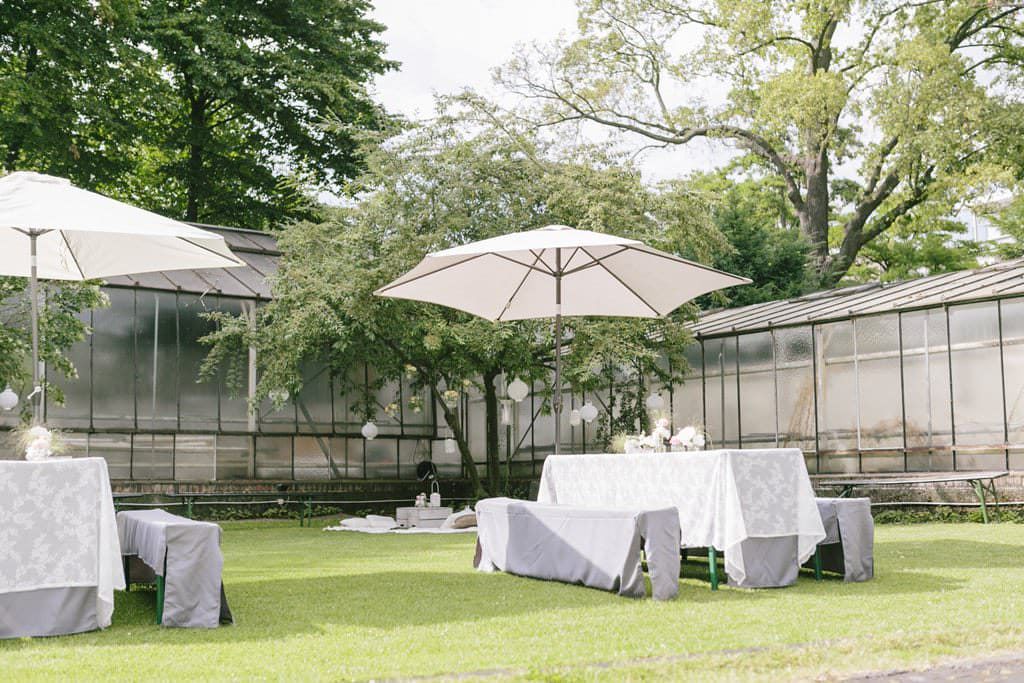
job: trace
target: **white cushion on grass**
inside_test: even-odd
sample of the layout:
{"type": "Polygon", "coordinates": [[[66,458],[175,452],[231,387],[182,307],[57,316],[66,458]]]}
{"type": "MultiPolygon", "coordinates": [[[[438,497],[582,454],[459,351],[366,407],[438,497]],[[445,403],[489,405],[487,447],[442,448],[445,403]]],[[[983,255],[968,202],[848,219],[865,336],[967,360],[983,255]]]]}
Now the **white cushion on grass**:
{"type": "Polygon", "coordinates": [[[367,515],[366,519],[369,523],[369,526],[373,528],[390,529],[398,527],[398,523],[393,517],[377,515],[367,515]]]}
{"type": "Polygon", "coordinates": [[[347,528],[369,528],[371,525],[367,519],[356,517],[351,518],[347,518],[340,521],[340,526],[347,528]]]}
{"type": "Polygon", "coordinates": [[[440,529],[461,529],[476,526],[476,514],[472,509],[468,507],[461,511],[453,513],[441,525],[440,529]]]}

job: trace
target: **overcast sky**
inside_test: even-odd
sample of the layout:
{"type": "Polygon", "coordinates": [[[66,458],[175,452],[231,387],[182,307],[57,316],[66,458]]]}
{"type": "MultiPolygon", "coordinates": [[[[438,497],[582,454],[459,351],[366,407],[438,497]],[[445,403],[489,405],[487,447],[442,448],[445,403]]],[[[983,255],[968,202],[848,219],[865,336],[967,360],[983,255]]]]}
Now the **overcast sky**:
{"type": "MultiPolygon", "coordinates": [[[[499,93],[491,79],[491,69],[507,61],[518,44],[553,40],[561,34],[570,36],[576,31],[576,8],[573,0],[376,0],[374,17],[388,27],[382,38],[388,44],[387,57],[401,62],[400,70],[383,76],[376,83],[377,96],[387,109],[416,119],[433,115],[433,95],[456,92],[467,86],[493,96],[499,93]]],[[[682,148],[647,152],[641,157],[644,176],[651,180],[677,176],[692,170],[711,170],[728,156],[722,148],[706,141],[696,141],[682,148]]]]}

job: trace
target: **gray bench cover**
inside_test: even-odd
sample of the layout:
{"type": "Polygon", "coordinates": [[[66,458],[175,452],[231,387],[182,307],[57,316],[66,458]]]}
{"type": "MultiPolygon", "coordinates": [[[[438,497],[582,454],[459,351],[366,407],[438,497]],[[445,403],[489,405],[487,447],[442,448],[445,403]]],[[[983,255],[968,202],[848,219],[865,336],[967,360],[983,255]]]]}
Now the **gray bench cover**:
{"type": "Polygon", "coordinates": [[[222,572],[223,560],[220,548],[221,528],[216,524],[197,521],[171,514],[163,510],[145,510],[141,511],[123,511],[116,514],[122,552],[126,555],[136,555],[157,574],[164,577],[165,590],[162,622],[163,626],[213,628],[224,622],[231,623],[231,617],[222,588],[222,572]]]}
{"type": "Polygon", "coordinates": [[[498,570],[523,576],[581,584],[631,597],[644,597],[646,591],[640,556],[641,546],[645,551],[654,599],[671,600],[678,592],[680,561],[680,530],[677,509],[645,510],[606,509],[547,504],[503,498],[481,500],[476,507],[478,526],[478,569],[487,572],[498,570]]]}
{"type": "Polygon", "coordinates": [[[857,582],[870,580],[874,575],[873,556],[873,544],[874,528],[869,498],[817,498],[816,503],[821,514],[826,536],[819,546],[823,570],[844,574],[844,581],[857,582]]]}

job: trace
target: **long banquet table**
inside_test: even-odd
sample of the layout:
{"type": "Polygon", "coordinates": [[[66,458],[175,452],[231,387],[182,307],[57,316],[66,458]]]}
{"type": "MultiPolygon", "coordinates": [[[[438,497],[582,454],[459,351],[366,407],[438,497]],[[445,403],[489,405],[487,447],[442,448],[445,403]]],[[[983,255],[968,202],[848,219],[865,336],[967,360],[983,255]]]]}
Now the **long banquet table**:
{"type": "Polygon", "coordinates": [[[539,502],[586,506],[659,508],[674,507],[679,510],[682,548],[715,548],[724,552],[726,571],[732,584],[747,587],[785,586],[795,582],[800,565],[809,559],[825,533],[803,456],[799,449],[755,449],[665,453],[550,455],[545,459],[538,497],[539,502]]]}
{"type": "Polygon", "coordinates": [[[104,628],[110,625],[114,607],[113,590],[124,589],[124,578],[112,496],[106,461],[101,458],[81,458],[38,462],[0,461],[0,627],[0,638],[60,635],[104,628]]]}

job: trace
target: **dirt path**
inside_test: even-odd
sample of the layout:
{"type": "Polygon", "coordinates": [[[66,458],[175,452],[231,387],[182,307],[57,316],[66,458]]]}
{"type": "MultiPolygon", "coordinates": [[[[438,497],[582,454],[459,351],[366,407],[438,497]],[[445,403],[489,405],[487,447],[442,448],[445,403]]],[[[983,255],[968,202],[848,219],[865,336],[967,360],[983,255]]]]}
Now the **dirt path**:
{"type": "Polygon", "coordinates": [[[877,681],[887,683],[945,683],[949,682],[964,683],[968,682],[987,683],[1024,683],[1024,652],[998,657],[958,662],[920,671],[895,671],[883,672],[846,679],[850,681],[877,681]]]}

